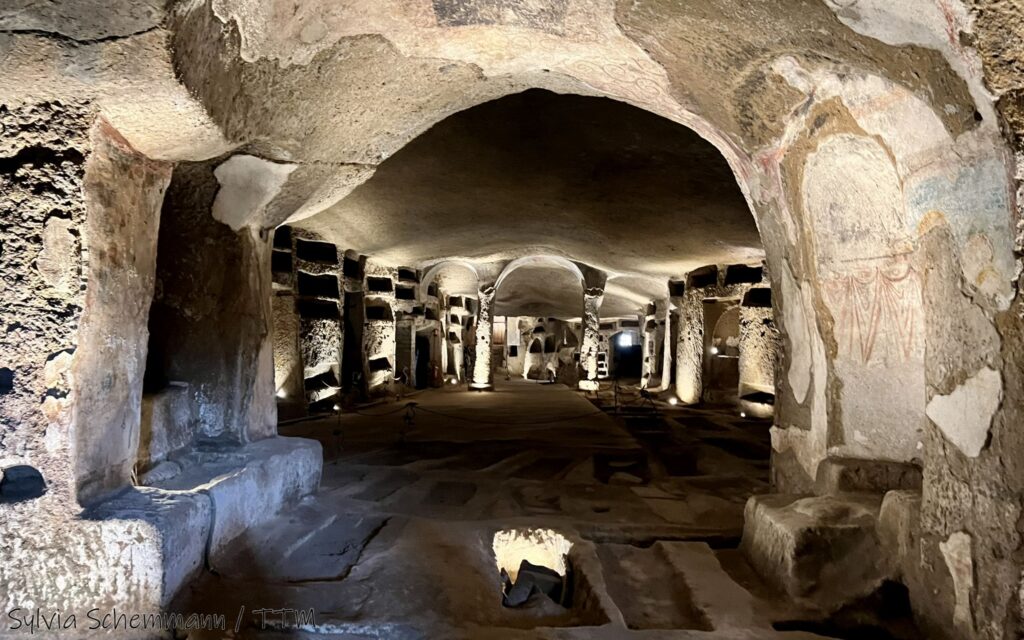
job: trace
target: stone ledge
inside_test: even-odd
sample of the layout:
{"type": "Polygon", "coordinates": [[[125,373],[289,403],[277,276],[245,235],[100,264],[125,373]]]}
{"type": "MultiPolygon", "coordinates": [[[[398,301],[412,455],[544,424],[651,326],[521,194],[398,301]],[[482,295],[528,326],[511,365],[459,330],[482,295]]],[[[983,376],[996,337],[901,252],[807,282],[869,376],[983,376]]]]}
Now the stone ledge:
{"type": "Polygon", "coordinates": [[[180,475],[156,485],[164,490],[195,491],[208,495],[212,503],[212,521],[208,549],[211,564],[215,563],[230,542],[251,527],[263,525],[289,504],[317,490],[322,470],[322,448],[318,441],[300,438],[272,437],[239,447],[193,452],[178,460],[185,469],[180,475]]]}
{"type": "Polygon", "coordinates": [[[891,563],[881,547],[876,529],[882,497],[868,494],[849,494],[812,497],[773,494],[752,497],[747,501],[741,549],[756,570],[768,581],[802,605],[831,612],[852,600],[871,594],[885,579],[891,578],[891,563]]]}
{"type": "Polygon", "coordinates": [[[922,485],[922,473],[920,467],[907,463],[847,458],[827,458],[818,465],[815,482],[815,493],[820,495],[850,492],[861,492],[882,494],[891,490],[920,490],[922,485]]]}
{"type": "Polygon", "coordinates": [[[206,543],[211,528],[212,506],[210,498],[200,493],[170,491],[149,487],[129,488],[81,514],[83,520],[96,521],[112,527],[121,524],[132,530],[150,525],[145,535],[137,536],[134,545],[132,572],[161,576],[159,591],[154,603],[162,607],[167,605],[176,592],[205,566],[206,543]],[[137,559],[144,566],[138,566],[137,559]]]}

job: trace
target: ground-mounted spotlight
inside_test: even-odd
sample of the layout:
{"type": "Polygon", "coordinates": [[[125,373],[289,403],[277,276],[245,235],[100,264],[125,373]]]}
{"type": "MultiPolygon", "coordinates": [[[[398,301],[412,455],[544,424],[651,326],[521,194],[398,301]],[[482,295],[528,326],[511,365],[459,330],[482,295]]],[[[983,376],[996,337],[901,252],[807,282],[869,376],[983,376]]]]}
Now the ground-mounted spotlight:
{"type": "Polygon", "coordinates": [[[454,378],[452,378],[450,382],[450,384],[454,386],[458,385],[458,380],[454,378]]]}
{"type": "Polygon", "coordinates": [[[675,397],[671,397],[668,401],[670,405],[674,406],[678,405],[679,400],[675,397]]]}
{"type": "Polygon", "coordinates": [[[279,389],[276,393],[276,397],[280,399],[285,399],[287,396],[287,392],[282,388],[283,389],[279,389]]]}
{"type": "Polygon", "coordinates": [[[740,415],[741,418],[746,418],[747,416],[746,412],[745,411],[741,411],[739,415],[740,415]]]}
{"type": "Polygon", "coordinates": [[[719,353],[719,349],[715,346],[712,346],[709,351],[712,355],[716,355],[719,353]]]}
{"type": "Polygon", "coordinates": [[[337,412],[338,410],[339,412],[341,408],[338,404],[334,404],[336,405],[333,405],[333,410],[337,412]]]}

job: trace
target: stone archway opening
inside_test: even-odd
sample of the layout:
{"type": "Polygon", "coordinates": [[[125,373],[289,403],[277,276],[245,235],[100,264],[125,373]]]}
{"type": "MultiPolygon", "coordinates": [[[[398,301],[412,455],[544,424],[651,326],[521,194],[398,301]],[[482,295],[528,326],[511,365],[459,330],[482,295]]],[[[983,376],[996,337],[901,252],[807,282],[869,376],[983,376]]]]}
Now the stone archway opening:
{"type": "MultiPolygon", "coordinates": [[[[211,0],[90,15],[89,6],[55,13],[35,4],[3,18],[7,83],[0,90],[0,205],[14,213],[0,221],[5,341],[0,372],[2,468],[36,468],[47,492],[4,507],[3,536],[27,551],[0,568],[8,608],[49,593],[66,606],[118,603],[158,609],[207,565],[229,580],[253,578],[238,567],[288,573],[229,553],[335,528],[335,513],[310,528],[252,536],[320,480],[320,448],[307,440],[277,437],[277,415],[330,414],[314,437],[340,456],[344,421],[371,418],[370,436],[423,446],[412,464],[401,446],[363,459],[388,470],[352,491],[355,500],[384,502],[409,525],[396,548],[417,562],[411,580],[489,562],[478,531],[436,531],[423,512],[483,508],[472,473],[503,473],[521,484],[500,505],[588,532],[582,561],[624,581],[595,587],[597,603],[616,601],[615,634],[648,627],[714,630],[738,623],[701,603],[708,567],[733,604],[751,601],[728,574],[729,555],[713,545],[742,536],[741,552],[782,601],[840,611],[900,580],[923,636],[1004,639],[1020,636],[1020,499],[1021,345],[1019,292],[1017,63],[1009,9],[996,2],[792,2],[769,8],[723,0],[704,3],[490,2],[299,1],[286,8],[250,0],[211,0]],[[533,384],[529,397],[495,379],[495,283],[508,262],[542,253],[575,263],[584,281],[579,320],[580,391],[533,384]],[[614,335],[636,331],[642,362],[635,398],[691,421],[716,378],[705,366],[709,298],[738,300],[737,408],[699,427],[685,443],[647,425],[641,437],[608,428],[606,390],[614,335]],[[762,479],[752,417],[772,417],[770,478],[730,495],[685,488],[691,504],[680,508],[672,477],[747,464],[745,478],[762,479]],[[432,380],[455,382],[416,408],[369,407],[364,401],[391,404],[420,384],[419,334],[431,335],[432,380]],[[697,549],[671,544],[681,536],[622,534],[648,512],[676,527],[711,527],[721,536],[697,549]],[[449,291],[422,279],[433,266],[454,260],[472,264],[478,279],[470,291],[449,291]],[[467,472],[447,484],[417,475],[439,459],[467,472]],[[444,447],[422,439],[428,408],[446,421],[444,447]],[[841,532],[846,555],[827,558],[809,551],[841,532]],[[572,485],[584,476],[594,493],[548,492],[545,483],[572,485]],[[113,541],[134,540],[132,569],[124,568],[113,541]],[[186,387],[189,422],[182,430],[171,416],[186,387]],[[700,229],[741,219],[748,225],[710,237],[700,229]],[[506,456],[508,433],[533,447],[506,456]],[[625,487],[643,506],[605,499],[625,487]],[[507,149],[524,161],[498,172],[507,149]]],[[[437,612],[457,610],[472,629],[536,626],[480,606],[469,588],[419,605],[387,601],[387,618],[451,632],[437,612]]],[[[344,552],[301,565],[300,580],[348,576],[354,561],[344,552]]],[[[836,622],[744,619],[740,627],[842,631],[836,622]]],[[[386,525],[370,517],[350,529],[369,542],[386,525]]],[[[558,350],[558,331],[544,332],[540,353],[558,350]]],[[[341,623],[375,618],[369,610],[337,614],[341,623]]]]}

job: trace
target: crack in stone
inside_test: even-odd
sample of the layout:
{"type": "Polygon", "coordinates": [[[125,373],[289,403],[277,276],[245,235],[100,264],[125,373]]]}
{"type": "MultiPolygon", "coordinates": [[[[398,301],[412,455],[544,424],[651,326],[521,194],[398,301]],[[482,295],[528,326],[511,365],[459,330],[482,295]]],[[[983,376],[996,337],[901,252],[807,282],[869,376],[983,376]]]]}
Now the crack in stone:
{"type": "MultiPolygon", "coordinates": [[[[342,573],[332,578],[295,579],[286,581],[290,584],[304,584],[327,583],[340,582],[345,580],[359,563],[364,555],[366,549],[372,542],[389,523],[392,518],[389,516],[381,521],[376,527],[371,530],[367,536],[363,539],[356,557],[342,573]]],[[[339,552],[339,555],[346,553],[352,548],[352,544],[346,544],[343,549],[339,552]]]]}
{"type": "Polygon", "coordinates": [[[97,44],[101,44],[133,38],[163,29],[162,25],[158,25],[127,34],[105,36],[89,39],[79,39],[57,32],[53,32],[40,29],[0,29],[0,34],[15,35],[24,35],[40,37],[80,46],[89,46],[97,44]]]}

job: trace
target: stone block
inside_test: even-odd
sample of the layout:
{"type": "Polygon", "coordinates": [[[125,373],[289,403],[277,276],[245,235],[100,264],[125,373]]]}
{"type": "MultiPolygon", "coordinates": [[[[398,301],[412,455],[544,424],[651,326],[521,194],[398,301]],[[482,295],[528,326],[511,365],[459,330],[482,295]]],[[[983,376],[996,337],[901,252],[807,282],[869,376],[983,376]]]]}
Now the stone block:
{"type": "Polygon", "coordinates": [[[768,581],[802,605],[830,612],[853,600],[871,594],[891,573],[890,564],[880,544],[876,530],[882,496],[866,494],[853,494],[810,497],[772,494],[752,497],[747,501],[741,549],[756,570],[768,581]]]}
{"type": "Polygon", "coordinates": [[[180,475],[157,485],[166,489],[199,491],[209,496],[213,507],[213,515],[209,547],[211,564],[224,552],[229,543],[250,528],[263,526],[282,510],[318,488],[322,469],[322,447],[317,441],[301,438],[273,437],[238,447],[222,447],[194,452],[178,460],[184,469],[180,475]]]}
{"type": "Polygon", "coordinates": [[[187,446],[192,442],[195,431],[188,385],[174,384],[156,393],[144,395],[142,399],[138,461],[143,468],[148,468],[166,459],[168,455],[187,446]]]}
{"type": "Polygon", "coordinates": [[[827,458],[818,465],[815,482],[815,493],[820,495],[853,492],[875,493],[882,494],[891,490],[920,490],[922,485],[922,475],[921,468],[914,464],[875,460],[866,460],[850,458],[827,458]]]}
{"type": "Polygon", "coordinates": [[[918,543],[920,530],[921,492],[912,490],[900,490],[886,492],[881,505],[877,528],[879,541],[888,554],[895,573],[906,583],[908,578],[912,578],[919,562],[918,543]]]}
{"type": "Polygon", "coordinates": [[[159,606],[166,606],[181,587],[193,578],[205,565],[206,544],[211,527],[212,507],[210,497],[200,492],[174,492],[148,487],[139,487],[125,490],[87,510],[82,516],[84,520],[97,521],[115,528],[121,522],[148,529],[145,535],[137,536],[133,544],[133,573],[145,573],[161,577],[158,600],[159,606]],[[134,566],[135,562],[144,562],[147,566],[134,566]]]}

